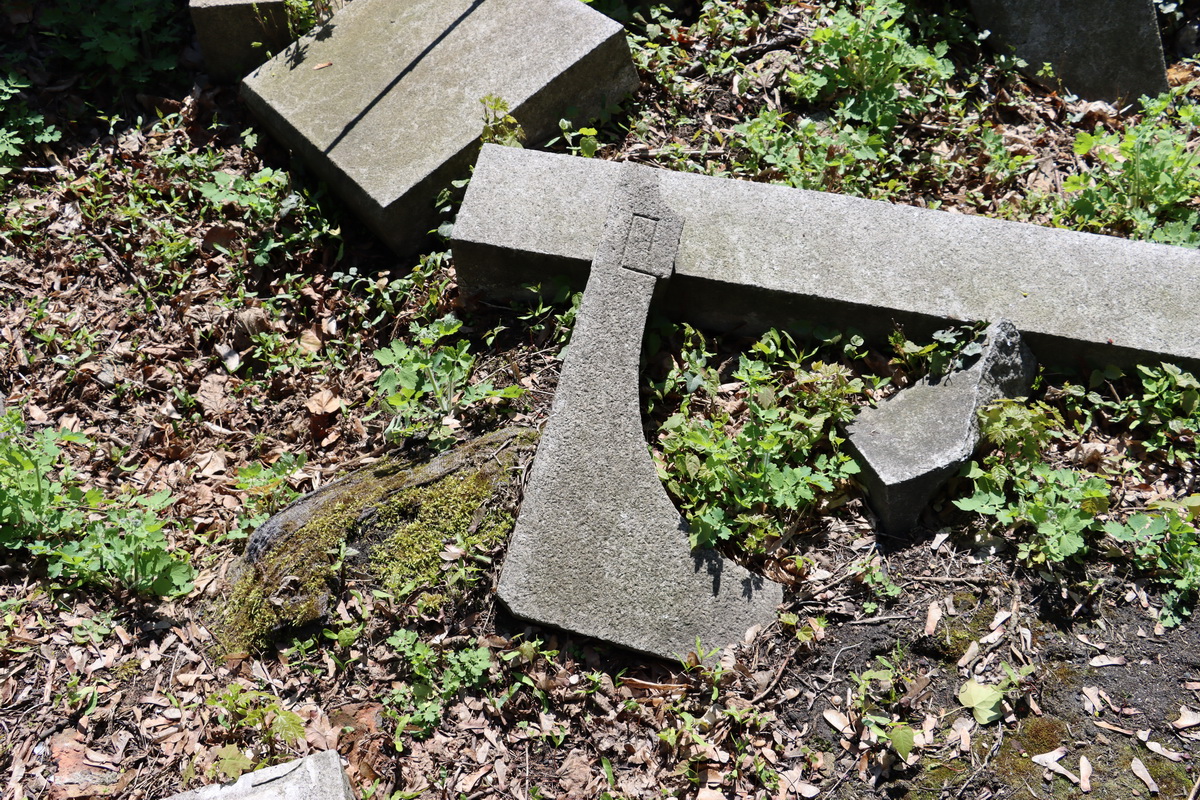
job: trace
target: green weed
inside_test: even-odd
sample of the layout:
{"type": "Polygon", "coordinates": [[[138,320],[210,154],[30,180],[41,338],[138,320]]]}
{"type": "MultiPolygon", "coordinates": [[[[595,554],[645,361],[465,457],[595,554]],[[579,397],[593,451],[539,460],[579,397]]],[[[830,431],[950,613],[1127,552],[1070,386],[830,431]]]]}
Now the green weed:
{"type": "Polygon", "coordinates": [[[398,439],[421,436],[436,450],[446,449],[455,441],[453,430],[448,423],[456,422],[456,415],[486,399],[512,399],[521,396],[523,389],[516,385],[497,390],[487,381],[471,383],[476,358],[470,353],[470,344],[465,338],[453,344],[439,344],[461,331],[462,322],[448,315],[428,326],[412,325],[413,345],[397,339],[387,348],[375,351],[374,357],[385,369],[376,382],[377,389],[395,415],[385,430],[387,437],[398,439]]]}
{"type": "Polygon", "coordinates": [[[162,514],[173,502],[166,490],[146,497],[127,493],[108,498],[97,489],[85,487],[63,456],[63,445],[92,446],[85,436],[65,431],[43,431],[27,433],[16,408],[0,414],[0,547],[22,550],[44,563],[49,577],[75,585],[125,586],[135,591],[167,596],[190,592],[194,571],[187,561],[174,555],[164,533],[170,523],[162,514]]]}
{"type": "Polygon", "coordinates": [[[1200,111],[1185,98],[1194,85],[1183,86],[1153,99],[1145,99],[1142,119],[1119,133],[1082,132],[1077,135],[1074,152],[1089,159],[1091,170],[1070,176],[1063,187],[1071,195],[1066,202],[1065,215],[1081,229],[1110,232],[1182,246],[1200,247],[1200,213],[1192,203],[1200,191],[1200,151],[1190,144],[1200,122],[1200,111]]]}
{"type": "Polygon", "coordinates": [[[493,661],[490,651],[485,647],[436,649],[413,631],[402,628],[386,640],[399,656],[406,680],[385,701],[397,718],[397,738],[403,732],[408,731],[420,736],[428,736],[440,722],[445,704],[456,698],[461,691],[478,689],[487,684],[493,661]]]}
{"type": "Polygon", "coordinates": [[[703,336],[686,326],[683,356],[659,391],[680,391],[684,395],[680,410],[665,421],[659,429],[660,475],[688,519],[693,547],[709,547],[732,540],[749,552],[762,552],[768,539],[783,537],[789,526],[816,506],[821,496],[831,493],[859,467],[837,448],[841,441],[836,425],[853,417],[855,401],[865,386],[844,367],[811,360],[811,354],[801,354],[789,336],[771,330],[742,357],[733,376],[736,387],[737,407],[746,409],[735,416],[723,394],[716,371],[709,366],[703,336]]]}

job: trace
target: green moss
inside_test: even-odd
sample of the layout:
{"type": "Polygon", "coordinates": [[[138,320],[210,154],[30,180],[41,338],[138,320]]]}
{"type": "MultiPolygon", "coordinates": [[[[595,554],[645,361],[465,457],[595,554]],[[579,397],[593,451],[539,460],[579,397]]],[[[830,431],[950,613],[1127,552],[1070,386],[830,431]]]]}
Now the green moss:
{"type": "Polygon", "coordinates": [[[507,514],[486,509],[486,504],[494,492],[493,477],[481,470],[470,474],[451,475],[428,486],[407,490],[390,499],[387,509],[380,516],[381,526],[393,532],[372,549],[371,564],[372,572],[388,590],[395,591],[436,584],[442,564],[441,554],[447,541],[455,542],[466,551],[489,548],[511,532],[513,519],[507,514]]]}
{"type": "Polygon", "coordinates": [[[426,465],[413,466],[390,458],[345,478],[327,497],[282,523],[282,537],[257,564],[247,565],[234,584],[217,627],[220,645],[228,652],[249,650],[262,644],[273,632],[310,623],[324,616],[345,544],[350,541],[356,549],[368,554],[372,574],[389,590],[434,588],[425,603],[444,601],[436,596],[444,546],[451,541],[467,550],[491,548],[512,531],[512,516],[490,508],[492,498],[507,485],[506,470],[516,450],[533,444],[533,436],[522,433],[505,438],[485,437],[426,465]],[[495,456],[507,444],[516,444],[499,457],[495,456]]]}

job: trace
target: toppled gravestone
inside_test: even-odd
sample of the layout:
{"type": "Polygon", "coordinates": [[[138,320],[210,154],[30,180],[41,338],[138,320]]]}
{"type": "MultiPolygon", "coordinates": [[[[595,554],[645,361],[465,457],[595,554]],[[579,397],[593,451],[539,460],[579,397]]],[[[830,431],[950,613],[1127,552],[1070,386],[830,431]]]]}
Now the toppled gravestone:
{"type": "Polygon", "coordinates": [[[214,784],[172,796],[169,800],[356,800],[336,751],[328,750],[296,760],[247,773],[231,784],[214,784]]]}
{"type": "MultiPolygon", "coordinates": [[[[849,323],[870,337],[885,338],[899,322],[910,336],[929,335],[950,321],[1009,319],[1043,364],[1076,368],[1088,363],[1129,365],[1159,359],[1200,367],[1200,251],[731,179],[657,170],[662,198],[685,222],[673,276],[659,297],[662,309],[677,319],[718,330],[760,330],[804,320],[843,327],[849,323]]],[[[460,289],[467,296],[514,297],[528,284],[544,283],[561,274],[582,285],[605,228],[603,213],[616,196],[623,166],[611,162],[486,145],[481,154],[453,231],[452,246],[460,289]]]]}
{"type": "Polygon", "coordinates": [[[439,221],[435,205],[438,194],[455,180],[465,178],[477,153],[484,117],[483,97],[494,96],[506,102],[532,143],[558,133],[560,119],[573,115],[578,123],[592,118],[636,88],[638,81],[622,26],[577,0],[354,0],[317,30],[302,38],[245,79],[242,92],[249,107],[269,132],[298,154],[388,245],[403,256],[416,251],[439,221]]]}
{"type": "Polygon", "coordinates": [[[1028,63],[1027,73],[1035,79],[1069,91],[1087,99],[1116,103],[1133,101],[1143,95],[1155,96],[1169,88],[1154,0],[971,0],[970,4],[980,29],[991,32],[986,42],[999,53],[1015,55],[1028,63]],[[1053,75],[1038,75],[1048,63],[1053,75]]]}
{"type": "Polygon", "coordinates": [[[501,573],[497,594],[514,615],[666,658],[681,657],[701,644],[711,648],[741,642],[749,628],[773,622],[783,589],[711,550],[691,552],[686,525],[663,487],[649,453],[641,425],[638,368],[647,314],[657,284],[670,278],[684,221],[660,200],[657,171],[628,165],[621,171],[578,313],[548,422],[531,469],[519,518],[501,573]]]}
{"type": "Polygon", "coordinates": [[[1001,320],[986,328],[982,355],[972,367],[954,372],[935,382],[925,380],[903,390],[876,407],[862,410],[848,428],[847,441],[862,467],[860,479],[866,491],[867,500],[883,531],[894,534],[904,533],[916,525],[921,512],[940,487],[970,458],[980,439],[978,411],[999,399],[1026,396],[1036,371],[1036,362],[1011,322],[1001,320]]]}
{"type": "Polygon", "coordinates": [[[233,82],[239,80],[270,57],[286,48],[293,38],[289,24],[286,0],[190,0],[189,10],[209,77],[218,82],[233,82]]]}
{"type": "Polygon", "coordinates": [[[460,539],[466,548],[487,549],[499,544],[512,531],[513,468],[530,458],[538,436],[529,428],[511,427],[475,439],[425,462],[414,463],[398,456],[388,456],[299,498],[258,527],[248,540],[244,559],[233,572],[231,589],[216,628],[226,649],[239,650],[257,645],[274,632],[323,619],[348,547],[359,553],[352,558],[355,568],[367,571],[386,588],[399,591],[410,581],[418,587],[436,583],[445,544],[460,539]]]}

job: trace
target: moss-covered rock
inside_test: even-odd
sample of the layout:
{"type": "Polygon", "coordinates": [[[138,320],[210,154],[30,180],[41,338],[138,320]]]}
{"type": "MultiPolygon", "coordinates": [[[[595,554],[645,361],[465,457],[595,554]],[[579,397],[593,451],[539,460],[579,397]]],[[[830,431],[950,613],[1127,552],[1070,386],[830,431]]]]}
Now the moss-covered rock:
{"type": "Polygon", "coordinates": [[[223,646],[231,652],[260,646],[271,633],[317,621],[323,617],[349,547],[360,554],[358,561],[384,587],[397,592],[436,588],[444,550],[451,543],[468,552],[491,549],[512,531],[513,517],[506,508],[513,501],[512,467],[532,452],[537,434],[525,428],[510,428],[479,438],[419,465],[391,456],[327,485],[289,505],[257,529],[248,543],[245,557],[238,566],[218,627],[223,646]]]}

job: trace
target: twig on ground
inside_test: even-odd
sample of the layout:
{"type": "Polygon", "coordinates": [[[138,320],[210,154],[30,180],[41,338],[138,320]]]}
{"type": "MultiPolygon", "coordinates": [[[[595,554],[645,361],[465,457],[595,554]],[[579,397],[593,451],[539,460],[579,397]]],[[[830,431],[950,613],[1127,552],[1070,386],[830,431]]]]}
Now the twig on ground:
{"type": "Polygon", "coordinates": [[[772,693],[778,685],[786,669],[799,650],[801,645],[797,644],[785,658],[769,683],[763,690],[751,699],[751,704],[756,705],[762,701],[772,693]]]}

